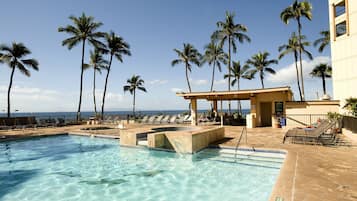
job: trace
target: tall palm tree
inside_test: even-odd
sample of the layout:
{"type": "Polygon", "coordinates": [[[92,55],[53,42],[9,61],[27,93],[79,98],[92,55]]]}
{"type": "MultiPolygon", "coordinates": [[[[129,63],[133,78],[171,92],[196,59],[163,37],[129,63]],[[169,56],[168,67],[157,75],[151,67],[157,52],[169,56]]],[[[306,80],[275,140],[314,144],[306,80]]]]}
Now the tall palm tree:
{"type": "Polygon", "coordinates": [[[328,46],[330,43],[330,33],[327,29],[326,31],[322,31],[320,32],[321,38],[317,39],[314,43],[315,48],[316,47],[318,46],[318,50],[321,54],[327,45],[328,46]]]}
{"type": "Polygon", "coordinates": [[[111,32],[105,35],[106,47],[107,48],[102,50],[107,53],[108,53],[110,57],[109,60],[109,64],[107,70],[103,95],[102,100],[101,117],[104,118],[104,110],[105,100],[107,88],[108,80],[111,69],[113,58],[114,56],[119,62],[123,63],[123,55],[131,56],[130,47],[130,45],[120,36],[111,31],[111,32]]]}
{"type": "MultiPolygon", "coordinates": [[[[298,29],[299,40],[299,44],[302,45],[302,32],[301,34],[302,29],[302,25],[301,20],[303,17],[306,18],[311,21],[312,19],[312,8],[311,4],[307,1],[304,1],[300,2],[297,0],[295,0],[294,3],[282,11],[280,15],[281,20],[286,24],[288,24],[291,19],[293,19],[297,21],[298,29]]],[[[300,48],[299,55],[300,63],[300,67],[301,87],[303,100],[305,99],[304,86],[303,74],[302,63],[302,52],[300,48]]]]}
{"type": "Polygon", "coordinates": [[[288,54],[294,54],[296,73],[297,82],[300,98],[300,100],[303,101],[303,97],[300,84],[299,72],[298,65],[298,56],[300,51],[307,56],[308,56],[309,59],[312,59],[312,54],[304,48],[306,47],[304,46],[308,46],[310,45],[309,42],[305,41],[305,37],[306,38],[303,34],[301,37],[302,38],[301,42],[301,46],[299,42],[299,37],[297,36],[295,32],[294,31],[288,41],[288,43],[283,45],[279,47],[279,53],[280,51],[279,59],[281,59],[288,54]]]}
{"type": "Polygon", "coordinates": [[[314,67],[314,68],[310,74],[311,76],[316,77],[320,77],[322,80],[323,88],[323,92],[325,96],[326,94],[326,86],[325,79],[327,78],[331,78],[332,76],[332,69],[330,65],[326,63],[321,63],[314,67]]]}
{"type": "Polygon", "coordinates": [[[129,84],[124,86],[124,88],[123,86],[124,92],[129,91],[133,96],[133,116],[135,119],[135,109],[136,95],[136,91],[137,89],[142,91],[147,92],[144,86],[144,80],[139,77],[141,76],[137,75],[133,75],[130,79],[127,80],[127,84],[129,84]]]}
{"type": "Polygon", "coordinates": [[[205,53],[203,56],[203,63],[207,62],[209,65],[213,65],[212,72],[212,79],[211,84],[210,91],[213,91],[213,88],[215,76],[215,68],[217,67],[220,73],[221,71],[221,63],[227,64],[227,58],[228,58],[226,53],[224,53],[223,49],[212,41],[205,47],[205,53]]]}
{"type": "Polygon", "coordinates": [[[178,64],[182,63],[185,64],[185,71],[186,79],[188,86],[189,92],[191,92],[191,85],[190,85],[188,73],[191,72],[192,68],[192,64],[194,64],[198,66],[200,66],[201,55],[196,48],[192,45],[188,43],[184,43],[183,46],[184,46],[182,51],[177,49],[174,49],[178,56],[178,59],[174,59],[171,63],[171,64],[173,67],[178,64]]]}
{"type": "Polygon", "coordinates": [[[272,64],[277,64],[278,62],[277,60],[273,59],[269,60],[268,58],[270,54],[267,52],[259,52],[259,53],[254,55],[246,62],[249,67],[255,68],[249,71],[251,78],[254,78],[255,74],[258,73],[261,81],[262,88],[264,89],[264,82],[265,72],[272,74],[276,74],[275,70],[270,67],[268,67],[272,64]]]}
{"type": "Polygon", "coordinates": [[[99,115],[97,115],[96,98],[96,93],[95,95],[96,87],[96,74],[97,72],[101,73],[102,71],[102,69],[106,69],[107,67],[108,61],[106,61],[103,57],[103,55],[100,50],[96,49],[94,51],[90,51],[90,60],[89,64],[85,64],[85,69],[92,68],[93,68],[93,93],[94,109],[96,117],[99,115]]]}
{"type": "MultiPolygon", "coordinates": [[[[241,43],[245,42],[245,41],[249,42],[251,41],[249,37],[245,34],[248,30],[246,26],[242,24],[236,24],[234,21],[235,14],[233,13],[229,13],[227,10],[226,14],[225,21],[218,21],[217,24],[218,30],[215,31],[212,35],[212,39],[216,41],[220,41],[220,46],[223,47],[223,45],[228,43],[228,64],[227,68],[228,70],[228,74],[231,74],[231,51],[233,48],[233,53],[236,53],[237,49],[236,40],[241,43]]],[[[230,87],[231,81],[229,76],[228,81],[228,91],[230,91],[230,87]]],[[[230,101],[228,105],[229,107],[229,114],[231,109],[230,103],[230,101]]]]}
{"type": "MultiPolygon", "coordinates": [[[[226,79],[230,77],[233,78],[233,79],[231,83],[232,88],[236,83],[237,85],[237,89],[239,92],[240,88],[240,80],[241,78],[248,79],[252,79],[252,77],[249,71],[250,67],[247,65],[241,66],[240,61],[236,61],[238,62],[233,61],[233,65],[231,68],[231,74],[225,74],[224,77],[226,79]]],[[[238,99],[238,112],[241,116],[242,112],[241,103],[238,99]]]]}
{"type": "Polygon", "coordinates": [[[40,69],[38,68],[39,64],[38,61],[34,59],[26,59],[25,57],[32,53],[31,52],[23,43],[19,43],[13,42],[10,46],[6,45],[0,45],[0,52],[2,52],[0,55],[0,62],[2,63],[6,63],[11,69],[10,81],[8,89],[7,100],[8,103],[7,108],[7,116],[9,119],[11,115],[10,112],[10,95],[14,77],[15,69],[17,69],[22,73],[28,77],[30,77],[30,71],[28,67],[33,69],[34,70],[38,71],[40,69]]]}
{"type": "Polygon", "coordinates": [[[62,46],[66,46],[70,51],[72,48],[82,42],[81,72],[80,81],[80,90],[79,103],[77,113],[77,121],[80,120],[80,115],[82,99],[83,81],[84,64],[84,60],[85,46],[87,41],[95,47],[100,48],[104,47],[104,44],[97,39],[104,37],[104,32],[98,32],[97,29],[103,24],[100,22],[95,22],[93,16],[86,16],[83,12],[80,17],[71,16],[68,18],[72,21],[73,25],[68,25],[65,27],[59,27],[58,30],[60,32],[64,32],[70,35],[70,37],[62,41],[62,46]]]}

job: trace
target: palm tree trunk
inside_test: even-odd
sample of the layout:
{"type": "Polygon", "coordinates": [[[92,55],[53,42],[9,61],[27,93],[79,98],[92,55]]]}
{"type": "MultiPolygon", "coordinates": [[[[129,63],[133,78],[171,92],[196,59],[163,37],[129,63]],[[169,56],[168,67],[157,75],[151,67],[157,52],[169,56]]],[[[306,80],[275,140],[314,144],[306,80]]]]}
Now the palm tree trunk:
{"type": "MultiPolygon", "coordinates": [[[[238,114],[241,115],[242,113],[241,102],[242,101],[238,100],[238,114]]],[[[239,92],[240,88],[240,78],[239,77],[235,78],[237,79],[237,89],[239,92]]]]}
{"type": "Polygon", "coordinates": [[[263,89],[264,89],[264,84],[263,79],[264,79],[262,70],[260,73],[261,84],[263,89]]]}
{"type": "Polygon", "coordinates": [[[301,90],[299,75],[298,64],[297,66],[298,58],[297,52],[294,52],[295,63],[296,71],[297,82],[300,98],[300,100],[303,101],[303,98],[301,90]]]}
{"type": "Polygon", "coordinates": [[[9,118],[11,117],[10,106],[10,94],[12,86],[14,73],[15,71],[15,66],[17,65],[14,65],[12,69],[11,75],[10,77],[10,81],[8,89],[7,99],[8,103],[7,108],[7,117],[9,118]]]}
{"type": "Polygon", "coordinates": [[[188,85],[189,91],[191,94],[191,88],[188,76],[188,65],[186,62],[186,69],[185,70],[187,83],[188,85]]]}
{"type": "MultiPolygon", "coordinates": [[[[230,91],[231,77],[230,78],[231,72],[231,38],[229,35],[228,41],[229,45],[228,43],[228,50],[229,48],[228,53],[228,76],[229,74],[228,81],[228,91],[230,91]]],[[[231,114],[231,103],[232,102],[228,101],[228,113],[231,114]]]]}
{"type": "Polygon", "coordinates": [[[213,64],[212,78],[212,79],[210,92],[211,91],[212,93],[213,89],[214,82],[215,72],[215,61],[213,64]]]}
{"type": "Polygon", "coordinates": [[[302,52],[301,43],[302,45],[301,38],[301,31],[302,27],[301,23],[300,18],[297,18],[298,25],[299,41],[299,47],[300,45],[299,51],[300,67],[300,73],[301,83],[301,87],[302,101],[304,101],[305,100],[304,85],[303,73],[302,60],[302,52]]]}
{"type": "Polygon", "coordinates": [[[107,70],[107,74],[106,76],[104,90],[102,100],[101,117],[103,121],[104,119],[104,111],[105,99],[107,88],[108,80],[111,67],[113,56],[111,53],[109,65],[107,70]]]}
{"type": "Polygon", "coordinates": [[[135,120],[135,104],[136,100],[135,102],[136,95],[136,92],[134,88],[133,99],[133,116],[135,120]]]}
{"type": "Polygon", "coordinates": [[[322,76],[323,90],[325,96],[326,94],[326,87],[325,78],[325,74],[326,73],[322,72],[322,76]]]}
{"type": "Polygon", "coordinates": [[[97,118],[97,114],[96,99],[95,91],[96,85],[96,64],[94,67],[93,82],[93,95],[94,107],[95,115],[97,118]]]}
{"type": "Polygon", "coordinates": [[[83,40],[82,43],[82,55],[81,66],[81,70],[80,87],[80,92],[79,103],[77,113],[77,121],[80,121],[80,115],[82,99],[83,84],[83,80],[84,68],[83,70],[84,60],[85,44],[85,40],[83,40]]]}

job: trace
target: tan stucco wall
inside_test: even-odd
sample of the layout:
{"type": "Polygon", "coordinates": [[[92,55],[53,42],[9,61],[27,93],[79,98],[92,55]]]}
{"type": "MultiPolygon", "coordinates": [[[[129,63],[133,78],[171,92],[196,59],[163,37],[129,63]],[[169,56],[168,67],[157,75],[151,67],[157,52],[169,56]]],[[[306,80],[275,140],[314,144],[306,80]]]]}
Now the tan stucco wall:
{"type": "MultiPolygon", "coordinates": [[[[329,112],[339,112],[339,102],[337,101],[313,101],[309,102],[287,102],[286,107],[286,116],[294,119],[301,122],[308,123],[312,123],[316,122],[319,118],[325,118],[325,115],[329,112]]],[[[286,123],[287,123],[286,127],[295,127],[304,126],[288,118],[286,123]]]]}
{"type": "MultiPolygon", "coordinates": [[[[290,93],[273,92],[271,93],[257,94],[253,97],[251,97],[251,113],[254,117],[255,115],[255,120],[254,127],[257,126],[257,127],[262,126],[261,113],[261,108],[260,103],[265,102],[271,102],[272,106],[272,121],[273,121],[275,114],[275,102],[283,102],[284,104],[284,111],[286,107],[286,102],[292,100],[292,94],[290,93]]],[[[272,122],[273,126],[274,122],[272,122]]]]}
{"type": "Polygon", "coordinates": [[[335,19],[333,9],[334,9],[333,5],[342,1],[340,0],[329,0],[330,19],[331,41],[331,54],[333,73],[333,87],[334,99],[341,100],[341,106],[343,106],[345,98],[353,97],[357,97],[357,91],[355,87],[357,86],[357,0],[346,0],[348,4],[348,11],[347,13],[336,18],[335,19]],[[349,34],[348,34],[335,38],[335,25],[347,19],[348,17],[349,23],[349,34]]]}

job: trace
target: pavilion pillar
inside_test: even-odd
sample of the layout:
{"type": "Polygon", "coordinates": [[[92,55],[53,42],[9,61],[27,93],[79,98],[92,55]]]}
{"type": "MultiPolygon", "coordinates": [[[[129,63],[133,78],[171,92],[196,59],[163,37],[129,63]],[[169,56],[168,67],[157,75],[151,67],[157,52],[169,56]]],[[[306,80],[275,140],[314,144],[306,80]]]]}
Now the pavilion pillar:
{"type": "Polygon", "coordinates": [[[213,112],[214,110],[217,114],[218,112],[218,105],[217,100],[213,100],[213,112]]]}
{"type": "MultiPolygon", "coordinates": [[[[250,108],[249,120],[247,117],[247,121],[252,121],[251,122],[249,127],[251,128],[255,128],[258,124],[257,119],[257,106],[258,108],[257,103],[257,98],[253,95],[251,95],[250,100],[251,110],[250,108]]],[[[247,122],[247,126],[249,123],[247,122]]]]}
{"type": "Polygon", "coordinates": [[[191,119],[192,117],[191,121],[191,125],[196,126],[198,125],[198,121],[197,108],[197,99],[191,99],[191,119]]]}

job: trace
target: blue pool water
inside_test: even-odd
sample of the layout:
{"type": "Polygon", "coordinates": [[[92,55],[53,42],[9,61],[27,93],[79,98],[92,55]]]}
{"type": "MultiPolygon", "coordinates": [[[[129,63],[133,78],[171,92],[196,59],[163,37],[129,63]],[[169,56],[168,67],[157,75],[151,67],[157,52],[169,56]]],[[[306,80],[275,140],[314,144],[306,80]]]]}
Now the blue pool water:
{"type": "Polygon", "coordinates": [[[93,200],[108,201],[139,201],[143,200],[162,201],[218,200],[255,201],[267,201],[280,171],[279,168],[273,168],[236,163],[212,161],[208,158],[189,155],[179,155],[175,153],[120,147],[118,140],[103,139],[62,135],[63,136],[34,138],[28,140],[24,140],[0,143],[0,201],[13,201],[17,200],[26,201],[89,201],[93,200]]]}

